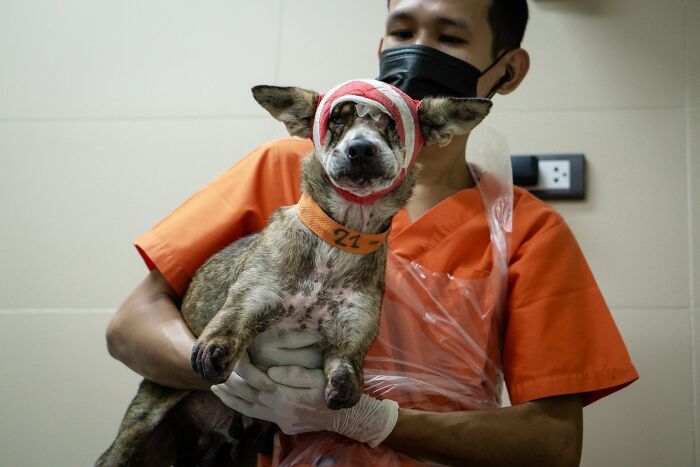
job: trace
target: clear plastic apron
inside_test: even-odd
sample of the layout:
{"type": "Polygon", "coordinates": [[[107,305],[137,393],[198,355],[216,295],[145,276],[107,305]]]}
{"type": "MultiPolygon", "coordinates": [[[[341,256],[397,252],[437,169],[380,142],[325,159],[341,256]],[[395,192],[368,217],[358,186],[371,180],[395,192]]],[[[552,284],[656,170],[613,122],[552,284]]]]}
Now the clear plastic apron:
{"type": "MultiPolygon", "coordinates": [[[[469,147],[472,174],[477,181],[488,222],[493,255],[493,269],[487,277],[474,280],[462,280],[448,274],[428,271],[419,264],[389,252],[379,335],[365,359],[365,393],[377,398],[394,400],[403,408],[437,412],[445,412],[499,407],[503,380],[501,368],[504,317],[507,295],[507,270],[512,222],[513,193],[510,160],[502,137],[487,129],[486,141],[469,147]]],[[[372,465],[390,466],[430,465],[382,446],[374,448],[328,432],[319,432],[289,437],[279,434],[275,438],[273,465],[289,466],[372,465]]]]}

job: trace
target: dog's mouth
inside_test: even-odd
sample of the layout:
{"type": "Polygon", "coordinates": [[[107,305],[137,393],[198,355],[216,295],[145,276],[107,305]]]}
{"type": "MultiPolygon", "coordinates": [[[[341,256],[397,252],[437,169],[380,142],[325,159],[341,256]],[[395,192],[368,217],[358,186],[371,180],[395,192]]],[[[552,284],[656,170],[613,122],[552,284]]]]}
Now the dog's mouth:
{"type": "Polygon", "coordinates": [[[331,174],[331,178],[336,182],[341,183],[346,183],[354,187],[364,187],[375,184],[380,184],[390,182],[393,177],[388,174],[383,170],[376,166],[366,166],[346,165],[338,168],[331,174]]]}
{"type": "Polygon", "coordinates": [[[340,188],[350,192],[361,197],[371,195],[379,191],[382,191],[390,186],[394,178],[385,177],[369,178],[364,177],[356,178],[341,175],[337,177],[331,177],[333,184],[340,188]]]}
{"type": "Polygon", "coordinates": [[[360,179],[356,180],[348,177],[340,177],[331,179],[334,186],[338,189],[349,193],[359,198],[368,198],[382,193],[386,194],[392,190],[392,186],[399,176],[394,177],[383,177],[371,179],[360,179]]]}

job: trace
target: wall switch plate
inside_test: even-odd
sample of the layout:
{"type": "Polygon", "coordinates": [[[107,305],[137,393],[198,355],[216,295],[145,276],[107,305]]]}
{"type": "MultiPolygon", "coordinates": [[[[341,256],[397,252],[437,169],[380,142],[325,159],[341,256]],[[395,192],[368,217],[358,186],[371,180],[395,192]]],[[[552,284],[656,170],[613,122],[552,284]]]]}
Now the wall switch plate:
{"type": "Polygon", "coordinates": [[[537,185],[539,172],[539,163],[536,156],[511,156],[511,162],[513,177],[513,182],[515,185],[527,187],[537,185]]]}
{"type": "Polygon", "coordinates": [[[534,195],[542,199],[550,200],[565,199],[585,199],[585,156],[581,154],[561,154],[559,155],[543,155],[513,156],[513,160],[524,157],[536,158],[538,167],[537,183],[531,186],[523,186],[534,195]]]}

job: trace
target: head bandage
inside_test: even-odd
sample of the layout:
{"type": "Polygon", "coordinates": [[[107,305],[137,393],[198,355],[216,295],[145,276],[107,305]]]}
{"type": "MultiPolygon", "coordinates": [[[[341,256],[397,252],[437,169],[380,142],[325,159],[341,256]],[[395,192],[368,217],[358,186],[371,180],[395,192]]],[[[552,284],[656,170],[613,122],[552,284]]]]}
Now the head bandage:
{"type": "Polygon", "coordinates": [[[424,143],[418,116],[418,107],[420,102],[413,99],[394,86],[375,80],[351,80],[332,89],[322,96],[315,113],[312,136],[317,156],[325,168],[328,156],[322,150],[322,145],[328,129],[328,120],[334,108],[338,105],[345,102],[352,102],[356,104],[356,110],[360,116],[369,116],[376,121],[384,114],[388,115],[395,123],[399,137],[405,148],[406,153],[399,174],[390,187],[365,197],[358,197],[348,193],[336,186],[337,190],[344,196],[352,201],[364,203],[371,202],[387,194],[397,187],[405,177],[424,143]]]}

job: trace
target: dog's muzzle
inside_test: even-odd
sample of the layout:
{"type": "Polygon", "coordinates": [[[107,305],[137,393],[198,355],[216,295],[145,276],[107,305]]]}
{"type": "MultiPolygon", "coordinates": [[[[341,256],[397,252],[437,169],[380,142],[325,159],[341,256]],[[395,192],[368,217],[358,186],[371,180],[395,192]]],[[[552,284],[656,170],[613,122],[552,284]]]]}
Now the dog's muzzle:
{"type": "Polygon", "coordinates": [[[355,185],[367,185],[378,179],[386,180],[390,175],[384,172],[386,170],[379,159],[378,150],[372,142],[359,139],[352,140],[341,154],[335,154],[338,158],[338,171],[334,174],[335,181],[342,183],[342,179],[346,178],[355,185]]]}

